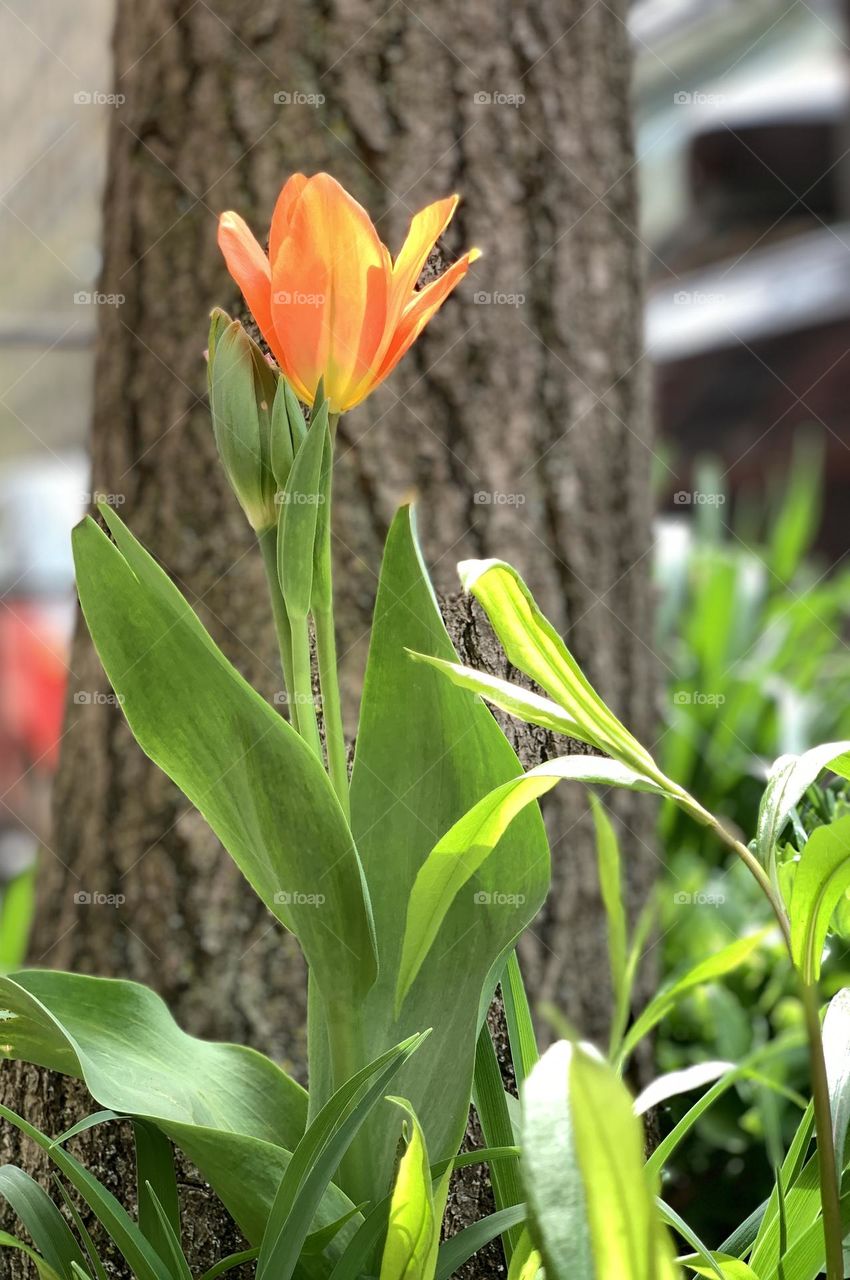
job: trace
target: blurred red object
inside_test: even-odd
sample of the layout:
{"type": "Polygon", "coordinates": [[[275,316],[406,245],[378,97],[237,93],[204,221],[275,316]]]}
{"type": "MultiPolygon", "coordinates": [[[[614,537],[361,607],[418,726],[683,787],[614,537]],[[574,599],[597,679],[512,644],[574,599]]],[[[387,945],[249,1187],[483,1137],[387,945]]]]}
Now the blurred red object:
{"type": "Polygon", "coordinates": [[[0,613],[0,765],[0,774],[8,778],[6,785],[13,781],[15,771],[33,767],[52,773],[57,764],[59,740],[61,736],[67,676],[65,639],[47,607],[31,600],[5,601],[0,613]]]}

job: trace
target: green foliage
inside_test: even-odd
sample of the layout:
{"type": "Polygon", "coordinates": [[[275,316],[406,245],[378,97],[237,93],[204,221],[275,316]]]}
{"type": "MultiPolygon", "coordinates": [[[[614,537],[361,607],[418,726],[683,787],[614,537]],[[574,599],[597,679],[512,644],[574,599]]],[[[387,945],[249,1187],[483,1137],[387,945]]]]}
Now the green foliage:
{"type": "Polygon", "coordinates": [[[525,1083],[522,1098],[523,1175],[534,1238],[542,1256],[548,1280],[617,1276],[625,1280],[659,1280],[676,1275],[672,1246],[661,1223],[654,1201],[654,1190],[644,1164],[642,1127],[634,1115],[630,1095],[611,1067],[582,1048],[564,1041],[547,1050],[525,1083]]]}

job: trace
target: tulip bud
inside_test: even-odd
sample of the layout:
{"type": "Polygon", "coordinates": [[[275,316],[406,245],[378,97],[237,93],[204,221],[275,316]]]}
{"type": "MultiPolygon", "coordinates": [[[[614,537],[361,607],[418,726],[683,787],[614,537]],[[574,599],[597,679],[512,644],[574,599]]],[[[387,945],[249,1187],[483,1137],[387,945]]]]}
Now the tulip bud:
{"type": "Polygon", "coordinates": [[[272,465],[272,419],[279,379],[272,370],[259,347],[252,341],[238,321],[231,321],[224,312],[217,309],[212,314],[209,342],[208,385],[214,433],[220,458],[232,487],[252,527],[259,533],[274,525],[277,515],[275,500],[276,486],[272,465]]]}

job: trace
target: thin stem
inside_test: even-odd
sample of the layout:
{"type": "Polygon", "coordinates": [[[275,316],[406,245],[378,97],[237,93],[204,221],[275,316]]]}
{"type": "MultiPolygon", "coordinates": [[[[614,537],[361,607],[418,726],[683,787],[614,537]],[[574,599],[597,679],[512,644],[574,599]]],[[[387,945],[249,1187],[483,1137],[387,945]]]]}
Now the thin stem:
{"type": "Polygon", "coordinates": [[[318,666],[322,699],[322,712],[329,772],[334,788],[347,820],[350,816],[347,754],[341,712],[334,622],[332,609],[316,608],[314,612],[318,666]]]}
{"type": "Polygon", "coordinates": [[[293,686],[292,642],[290,624],[280,586],[277,568],[277,529],[274,525],[258,534],[258,541],[262,556],[267,579],[274,623],[280,654],[287,704],[290,709],[290,719],[296,724],[296,717],[292,709],[293,686]]]}
{"type": "Polygon", "coordinates": [[[747,847],[723,827],[720,822],[687,793],[683,791],[678,802],[698,821],[710,827],[721,840],[739,856],[754,876],[768,900],[780,926],[793,968],[799,980],[808,1042],[813,1106],[817,1144],[821,1204],[823,1217],[827,1280],[842,1280],[844,1272],[839,1180],[837,1174],[828,1083],[819,1015],[817,986],[807,982],[795,964],[791,944],[790,927],[784,905],[765,870],[747,847]]]}
{"type": "Polygon", "coordinates": [[[320,761],[323,759],[312,686],[312,667],[308,620],[306,616],[289,619],[292,639],[293,693],[298,730],[301,735],[314,752],[320,761]]]}
{"type": "Polygon", "coordinates": [[[817,986],[805,982],[801,975],[800,983],[809,1047],[811,1083],[815,1123],[824,1235],[827,1280],[842,1280],[844,1274],[842,1221],[828,1082],[822,1042],[817,986]]]}
{"type": "Polygon", "coordinates": [[[768,875],[750,849],[727,830],[720,821],[707,811],[688,793],[684,791],[675,797],[680,805],[700,824],[706,826],[741,859],[755,879],[765,895],[773,911],[779,925],[787,950],[791,954],[790,928],[783,902],[777,893],[768,875]]]}

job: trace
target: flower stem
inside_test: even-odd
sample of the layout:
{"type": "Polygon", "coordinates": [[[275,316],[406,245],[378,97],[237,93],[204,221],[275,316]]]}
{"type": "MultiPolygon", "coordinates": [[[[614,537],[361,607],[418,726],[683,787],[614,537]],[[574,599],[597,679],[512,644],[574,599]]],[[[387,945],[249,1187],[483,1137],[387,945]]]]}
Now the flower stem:
{"type": "Polygon", "coordinates": [[[306,616],[289,618],[292,638],[293,692],[297,725],[300,734],[321,761],[322,753],[312,686],[312,666],[308,620],[306,616]]]}
{"type": "Polygon", "coordinates": [[[294,691],[291,628],[279,582],[277,566],[277,527],[273,525],[257,535],[266,574],[275,628],[280,654],[287,706],[290,708],[290,719],[297,724],[295,714],[292,708],[292,700],[294,691]]]}
{"type": "Polygon", "coordinates": [[[350,816],[347,754],[341,712],[334,622],[332,609],[316,608],[314,614],[318,665],[322,698],[322,709],[329,774],[347,821],[350,816]]]}

